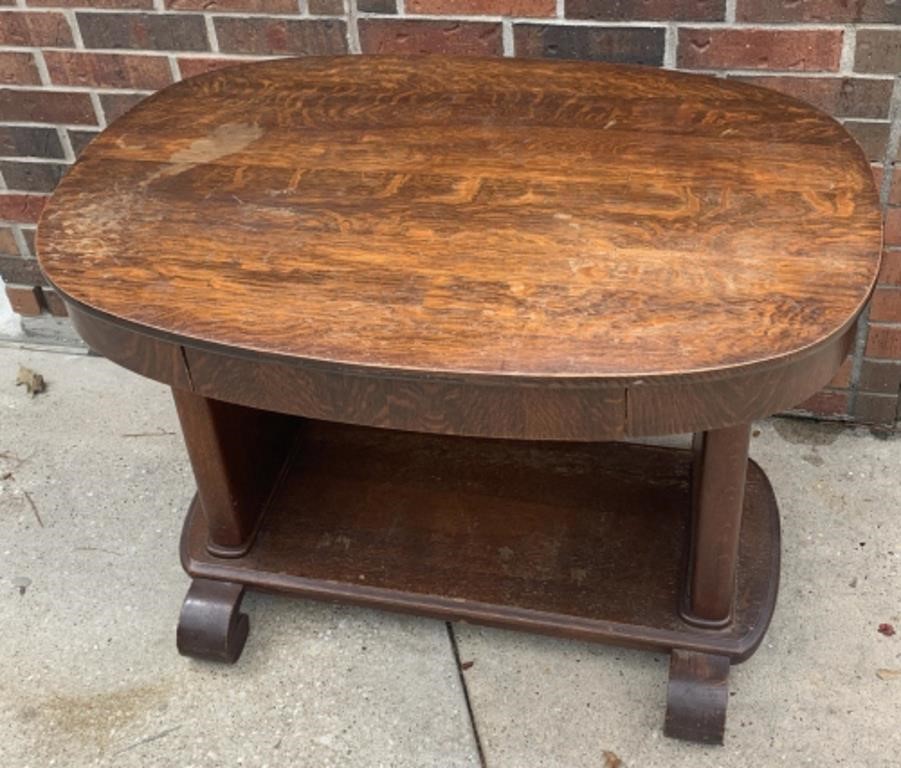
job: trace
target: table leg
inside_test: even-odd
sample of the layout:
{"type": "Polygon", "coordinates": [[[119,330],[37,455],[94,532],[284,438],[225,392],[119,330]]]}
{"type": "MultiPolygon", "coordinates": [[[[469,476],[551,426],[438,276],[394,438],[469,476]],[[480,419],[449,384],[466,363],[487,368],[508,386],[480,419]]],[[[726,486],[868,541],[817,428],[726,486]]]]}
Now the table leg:
{"type": "MultiPolygon", "coordinates": [[[[693,446],[691,539],[687,578],[683,596],[682,615],[685,621],[701,628],[722,629],[732,622],[738,556],[750,436],[750,424],[742,425],[696,434],[693,446]]],[[[667,736],[709,743],[722,743],[726,717],[727,685],[730,664],[729,657],[673,649],[668,688],[665,732],[667,736]]]]}
{"type": "MultiPolygon", "coordinates": [[[[199,396],[186,390],[173,389],[173,395],[198,488],[200,507],[207,523],[206,551],[218,558],[236,558],[246,553],[252,544],[263,513],[289,456],[297,419],[199,396]]],[[[177,647],[183,655],[232,663],[239,657],[249,632],[249,620],[239,610],[244,591],[243,584],[198,578],[193,581],[183,604],[177,631],[177,647]]]]}
{"type": "Polygon", "coordinates": [[[750,438],[750,424],[696,434],[693,446],[691,543],[688,580],[683,609],[683,618],[695,625],[714,628],[727,625],[731,622],[736,579],[736,573],[750,438]]]}
{"type": "Polygon", "coordinates": [[[185,390],[173,389],[175,403],[198,488],[198,493],[209,530],[208,551],[218,557],[238,557],[246,553],[252,543],[262,512],[288,457],[293,430],[298,420],[281,415],[202,397],[185,390]]]}

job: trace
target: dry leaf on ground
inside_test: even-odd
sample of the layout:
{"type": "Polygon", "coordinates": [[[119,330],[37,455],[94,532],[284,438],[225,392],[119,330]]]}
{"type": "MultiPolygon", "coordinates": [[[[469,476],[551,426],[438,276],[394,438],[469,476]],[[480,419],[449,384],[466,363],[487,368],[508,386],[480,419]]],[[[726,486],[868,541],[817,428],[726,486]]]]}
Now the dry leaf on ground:
{"type": "Polygon", "coordinates": [[[35,396],[46,390],[46,383],[42,375],[25,366],[20,366],[16,380],[16,386],[24,385],[28,394],[35,396]]]}
{"type": "Polygon", "coordinates": [[[613,751],[604,750],[602,754],[604,761],[601,768],[624,768],[622,761],[613,751]]]}

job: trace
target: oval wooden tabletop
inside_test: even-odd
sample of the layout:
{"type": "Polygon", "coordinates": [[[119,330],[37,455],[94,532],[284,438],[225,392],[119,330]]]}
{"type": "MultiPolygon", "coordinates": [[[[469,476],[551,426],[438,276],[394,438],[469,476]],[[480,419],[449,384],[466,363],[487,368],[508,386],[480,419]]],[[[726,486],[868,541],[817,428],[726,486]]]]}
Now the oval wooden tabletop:
{"type": "Polygon", "coordinates": [[[90,313],[186,344],[375,372],[534,380],[670,381],[781,364],[845,335],[872,289],[881,247],[880,213],[870,170],[860,149],[834,120],[796,100],[742,83],[652,69],[581,63],[441,58],[344,57],[283,60],[221,70],[176,84],[143,102],[94,141],[62,182],[45,209],[38,231],[39,262],[50,280],[70,300],[90,313]]]}

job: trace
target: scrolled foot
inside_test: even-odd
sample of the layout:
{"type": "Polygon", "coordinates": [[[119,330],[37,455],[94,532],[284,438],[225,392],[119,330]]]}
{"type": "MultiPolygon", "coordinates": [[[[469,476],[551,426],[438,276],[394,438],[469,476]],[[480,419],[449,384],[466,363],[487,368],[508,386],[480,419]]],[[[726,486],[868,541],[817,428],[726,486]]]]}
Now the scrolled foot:
{"type": "Polygon", "coordinates": [[[664,732],[666,736],[696,742],[721,745],[723,741],[728,699],[728,680],[730,661],[726,656],[679,650],[673,650],[671,655],[664,732]]]}
{"type": "Polygon", "coordinates": [[[233,663],[240,657],[249,631],[249,621],[247,615],[239,611],[244,592],[244,585],[196,578],[190,586],[182,607],[177,630],[177,649],[182,655],[209,660],[233,663]]]}

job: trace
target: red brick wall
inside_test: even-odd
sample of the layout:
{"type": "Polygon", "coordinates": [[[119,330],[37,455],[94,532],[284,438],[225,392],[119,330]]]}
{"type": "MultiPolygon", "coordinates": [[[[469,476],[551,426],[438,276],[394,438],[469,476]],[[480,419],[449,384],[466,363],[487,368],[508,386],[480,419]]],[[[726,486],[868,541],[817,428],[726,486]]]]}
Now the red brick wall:
{"type": "Polygon", "coordinates": [[[694,70],[751,80],[804,98],[841,120],[865,148],[881,187],[886,217],[885,267],[853,354],[831,385],[803,407],[811,413],[886,425],[896,421],[901,376],[901,44],[901,2],[897,0],[317,0],[0,0],[0,271],[14,306],[24,313],[59,308],[59,301],[45,288],[34,262],[33,230],[45,198],[88,139],[146,95],[178,79],[234,62],[277,55],[436,51],[460,54],[594,59],[694,70]]]}

